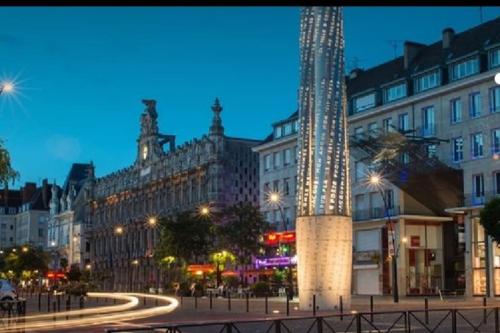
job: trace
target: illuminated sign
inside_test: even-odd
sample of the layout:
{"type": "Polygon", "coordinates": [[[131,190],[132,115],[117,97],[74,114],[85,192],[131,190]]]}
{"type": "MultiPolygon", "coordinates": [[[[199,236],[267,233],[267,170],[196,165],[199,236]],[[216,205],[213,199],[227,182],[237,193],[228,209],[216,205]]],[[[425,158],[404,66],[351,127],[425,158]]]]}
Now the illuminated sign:
{"type": "Polygon", "coordinates": [[[211,264],[195,264],[191,265],[188,265],[187,270],[188,272],[193,273],[197,275],[201,275],[204,273],[212,273],[215,269],[213,265],[211,264]]]}
{"type": "Polygon", "coordinates": [[[265,244],[268,245],[276,245],[280,243],[294,243],[296,239],[296,236],[295,231],[290,231],[286,232],[277,232],[269,233],[265,235],[265,244]]]}
{"type": "Polygon", "coordinates": [[[297,263],[297,256],[290,257],[286,256],[282,256],[284,257],[270,257],[257,259],[255,260],[255,264],[256,268],[265,267],[280,267],[285,266],[296,265],[297,263]]]}
{"type": "Polygon", "coordinates": [[[49,271],[47,274],[47,278],[52,279],[57,279],[66,278],[66,274],[63,272],[49,271]]]}

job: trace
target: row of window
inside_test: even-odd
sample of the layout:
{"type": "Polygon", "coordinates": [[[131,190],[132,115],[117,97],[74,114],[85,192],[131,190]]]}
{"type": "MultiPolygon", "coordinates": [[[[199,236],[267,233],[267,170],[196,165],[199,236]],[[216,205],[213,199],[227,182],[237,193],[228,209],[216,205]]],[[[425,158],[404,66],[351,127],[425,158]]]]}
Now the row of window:
{"type": "MultiPolygon", "coordinates": [[[[422,109],[422,126],[421,131],[419,134],[425,137],[436,135],[436,114],[434,106],[428,106],[423,108],[422,109]]],[[[452,124],[460,123],[463,119],[462,102],[460,98],[455,98],[450,100],[450,120],[452,124]]],[[[469,112],[470,118],[478,118],[481,114],[481,99],[480,92],[474,92],[469,95],[469,112]]],[[[490,112],[500,112],[500,87],[494,87],[489,90],[489,100],[490,112]]],[[[398,115],[398,128],[402,131],[406,131],[410,129],[409,118],[408,112],[398,115]]],[[[382,120],[383,130],[387,132],[393,130],[393,123],[392,118],[387,118],[382,120]]],[[[358,127],[354,129],[354,134],[357,138],[361,138],[364,130],[363,127],[358,127]]],[[[368,131],[373,132],[377,130],[378,126],[377,122],[368,124],[368,131]]]]}
{"type": "MultiPolygon", "coordinates": [[[[485,156],[484,149],[484,137],[482,132],[470,134],[470,146],[471,158],[475,159],[477,158],[481,158],[485,156]]],[[[453,162],[459,162],[464,160],[464,141],[463,137],[452,138],[452,158],[453,162]]],[[[494,129],[491,133],[491,153],[493,157],[497,156],[500,152],[500,129],[494,129]]]]}
{"type": "Polygon", "coordinates": [[[298,132],[298,120],[294,120],[274,127],[274,137],[275,139],[287,136],[298,132]]]}
{"type": "Polygon", "coordinates": [[[296,210],[296,208],[285,207],[284,206],[282,214],[279,209],[277,209],[270,211],[266,211],[262,214],[264,214],[264,219],[269,223],[276,223],[278,224],[283,223],[283,219],[284,219],[288,227],[291,227],[290,222],[294,219],[293,214],[296,210]]]}
{"type": "Polygon", "coordinates": [[[294,186],[293,185],[297,183],[297,176],[295,176],[295,181],[292,185],[292,181],[291,178],[285,178],[280,181],[281,180],[274,180],[272,183],[268,182],[265,183],[263,188],[265,197],[266,196],[272,192],[278,192],[285,196],[289,195],[293,195],[295,191],[293,190],[294,186]]]}
{"type": "MultiPolygon", "coordinates": [[[[450,81],[456,81],[476,74],[480,72],[480,60],[479,56],[475,56],[462,61],[451,64],[448,69],[450,81]]],[[[423,74],[414,78],[413,82],[415,94],[443,85],[441,69],[437,69],[423,74]]],[[[402,82],[383,88],[383,103],[389,103],[403,98],[408,96],[409,91],[407,82],[402,82]]],[[[376,106],[376,92],[353,98],[352,105],[353,113],[361,112],[376,106]]],[[[489,69],[500,66],[499,60],[500,56],[500,48],[496,48],[488,53],[489,65],[489,69]]]]}
{"type": "Polygon", "coordinates": [[[265,155],[264,158],[264,170],[267,171],[273,169],[277,169],[283,166],[287,166],[292,164],[292,160],[295,164],[297,161],[297,156],[298,150],[296,145],[295,147],[291,148],[284,149],[284,150],[265,155]]]}
{"type": "MultiPolygon", "coordinates": [[[[485,204],[485,189],[484,176],[481,172],[481,174],[476,174],[472,176],[472,204],[485,204]]],[[[493,174],[493,193],[495,196],[500,195],[500,171],[498,171],[493,174]]]]}

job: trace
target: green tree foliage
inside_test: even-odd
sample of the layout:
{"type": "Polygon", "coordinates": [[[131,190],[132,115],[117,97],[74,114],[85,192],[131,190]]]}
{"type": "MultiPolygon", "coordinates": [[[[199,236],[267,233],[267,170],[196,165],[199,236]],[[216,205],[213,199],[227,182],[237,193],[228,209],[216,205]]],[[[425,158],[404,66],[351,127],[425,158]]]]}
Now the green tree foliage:
{"type": "Polygon", "coordinates": [[[25,246],[12,248],[4,250],[4,263],[2,269],[4,273],[7,272],[12,271],[13,276],[18,279],[22,278],[22,276],[28,274],[22,272],[31,272],[38,271],[39,273],[43,273],[47,272],[49,259],[48,255],[40,248],[25,246]]]}
{"type": "Polygon", "coordinates": [[[0,140],[0,187],[7,187],[9,182],[13,182],[19,178],[19,173],[12,168],[11,163],[10,155],[8,151],[4,146],[2,140],[0,140]]]}
{"type": "Polygon", "coordinates": [[[210,260],[214,265],[216,269],[216,273],[217,285],[221,284],[222,279],[221,275],[228,265],[233,264],[236,262],[236,258],[234,254],[225,250],[224,250],[210,254],[210,260]]]}
{"type": "Polygon", "coordinates": [[[496,198],[489,201],[481,211],[480,216],[480,222],[484,228],[487,234],[491,236],[495,241],[500,243],[500,198],[496,198]]]}

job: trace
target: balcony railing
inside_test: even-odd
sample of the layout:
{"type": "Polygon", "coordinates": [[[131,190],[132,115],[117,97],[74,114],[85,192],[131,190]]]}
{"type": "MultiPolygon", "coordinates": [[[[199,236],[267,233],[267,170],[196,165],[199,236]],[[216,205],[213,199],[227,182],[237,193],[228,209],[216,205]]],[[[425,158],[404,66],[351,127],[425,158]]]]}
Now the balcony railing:
{"type": "Polygon", "coordinates": [[[465,196],[464,206],[478,206],[483,205],[487,203],[491,200],[497,197],[500,197],[500,194],[494,191],[488,191],[490,192],[475,193],[471,193],[465,194],[464,198],[465,196]]]}
{"type": "MultiPolygon", "coordinates": [[[[387,217],[387,213],[385,208],[383,207],[373,207],[369,209],[358,210],[354,209],[353,220],[356,221],[360,221],[381,218],[385,218],[387,217]]],[[[395,216],[400,215],[400,208],[401,207],[398,206],[391,208],[388,211],[390,217],[394,217],[395,216]]]]}

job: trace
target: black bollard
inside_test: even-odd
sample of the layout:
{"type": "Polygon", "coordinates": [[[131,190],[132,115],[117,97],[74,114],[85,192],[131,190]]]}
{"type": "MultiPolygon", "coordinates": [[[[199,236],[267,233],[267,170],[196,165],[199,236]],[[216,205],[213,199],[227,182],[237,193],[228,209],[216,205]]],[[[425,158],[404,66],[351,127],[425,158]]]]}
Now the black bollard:
{"type": "Polygon", "coordinates": [[[425,316],[425,323],[428,324],[429,324],[429,320],[428,305],[428,299],[427,296],[424,300],[425,304],[424,302],[425,316]]]}
{"type": "Polygon", "coordinates": [[[483,320],[484,324],[487,324],[487,308],[486,310],[487,302],[487,298],[485,297],[483,297],[483,308],[484,306],[483,315],[483,320]]]}
{"type": "Polygon", "coordinates": [[[343,300],[342,296],[339,296],[340,313],[340,320],[343,320],[343,300]]]}
{"type": "Polygon", "coordinates": [[[57,297],[57,311],[60,312],[60,294],[58,294],[57,297]]]}
{"type": "Polygon", "coordinates": [[[316,295],[313,295],[313,316],[316,316],[316,295]]]}
{"type": "Polygon", "coordinates": [[[370,322],[374,323],[373,322],[374,320],[373,316],[374,306],[374,301],[373,296],[370,296],[370,322]]]}
{"type": "Polygon", "coordinates": [[[196,310],[198,307],[198,298],[196,294],[194,296],[194,306],[196,310]]]}
{"type": "Polygon", "coordinates": [[[266,292],[265,299],[265,314],[268,314],[268,295],[266,292]]]}
{"type": "Polygon", "coordinates": [[[286,314],[288,317],[290,312],[289,305],[290,299],[287,294],[286,301],[286,314]]]}
{"type": "Polygon", "coordinates": [[[231,295],[229,291],[227,292],[228,302],[228,311],[231,311],[231,295]]]}
{"type": "Polygon", "coordinates": [[[180,300],[181,308],[183,307],[183,297],[181,294],[180,300]]]}
{"type": "Polygon", "coordinates": [[[212,303],[213,301],[212,296],[213,298],[212,291],[210,291],[209,296],[209,306],[211,310],[213,307],[213,303],[212,303]]]}
{"type": "Polygon", "coordinates": [[[249,294],[250,293],[246,292],[246,311],[248,314],[249,310],[249,294]]]}
{"type": "Polygon", "coordinates": [[[50,292],[47,292],[47,312],[50,312],[51,296],[50,292]]]}
{"type": "Polygon", "coordinates": [[[143,305],[146,306],[146,299],[148,298],[144,297],[143,300],[143,305]]]}
{"type": "Polygon", "coordinates": [[[42,298],[41,292],[39,292],[38,297],[38,309],[40,313],[41,311],[41,296],[42,298]]]}

